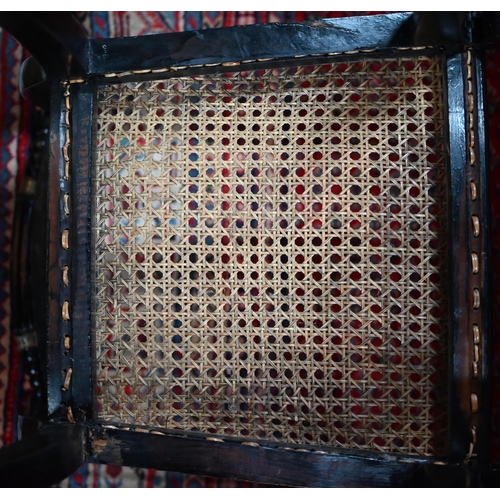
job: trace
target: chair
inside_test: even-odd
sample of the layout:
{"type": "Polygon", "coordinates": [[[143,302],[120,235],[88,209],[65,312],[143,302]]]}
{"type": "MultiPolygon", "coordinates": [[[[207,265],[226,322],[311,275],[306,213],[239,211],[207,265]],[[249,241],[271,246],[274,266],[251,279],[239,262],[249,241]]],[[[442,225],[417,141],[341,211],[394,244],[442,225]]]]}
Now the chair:
{"type": "MultiPolygon", "coordinates": [[[[47,186],[32,201],[35,237],[30,239],[33,295],[24,315],[31,327],[16,328],[22,345],[38,346],[46,396],[41,429],[0,452],[0,483],[16,485],[20,464],[29,462],[34,486],[66,476],[83,461],[138,466],[294,486],[463,486],[498,485],[498,472],[488,464],[489,392],[488,177],[484,114],[482,49],[496,37],[497,16],[478,14],[393,14],[284,25],[263,25],[118,39],[87,39],[78,24],[66,14],[3,13],[0,23],[22,42],[35,58],[26,64],[22,84],[26,95],[50,110],[50,159],[36,181],[47,186]],[[45,251],[45,266],[40,263],[40,245],[45,251]],[[46,463],[56,459],[48,476],[46,463]]],[[[24,263],[15,261],[20,279],[26,281],[24,263]]]]}

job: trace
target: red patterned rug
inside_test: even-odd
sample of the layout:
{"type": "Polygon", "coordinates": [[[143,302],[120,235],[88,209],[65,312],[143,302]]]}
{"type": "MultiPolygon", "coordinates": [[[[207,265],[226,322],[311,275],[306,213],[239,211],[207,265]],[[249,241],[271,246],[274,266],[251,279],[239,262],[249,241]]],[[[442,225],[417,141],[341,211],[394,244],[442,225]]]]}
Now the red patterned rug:
{"type": "MultiPolygon", "coordinates": [[[[20,367],[19,356],[9,332],[10,301],[9,296],[9,262],[11,230],[15,188],[22,177],[26,163],[29,144],[29,131],[33,108],[19,96],[18,81],[21,62],[28,56],[16,41],[6,33],[0,32],[0,285],[0,446],[10,444],[17,439],[16,422],[19,403],[26,392],[25,377],[20,367]]],[[[276,22],[287,23],[314,19],[364,14],[360,12],[245,12],[94,12],[77,14],[90,35],[97,38],[144,35],[148,34],[230,26],[276,22]]],[[[123,467],[86,464],[60,485],[72,487],[257,487],[261,485],[250,483],[123,467]]],[[[492,331],[497,332],[500,326],[500,134],[500,51],[490,51],[487,55],[487,96],[488,100],[491,176],[493,295],[493,318],[492,331]]],[[[500,356],[500,336],[493,339],[494,358],[493,362],[494,390],[492,401],[492,420],[493,424],[491,456],[492,462],[500,464],[500,356]]]]}

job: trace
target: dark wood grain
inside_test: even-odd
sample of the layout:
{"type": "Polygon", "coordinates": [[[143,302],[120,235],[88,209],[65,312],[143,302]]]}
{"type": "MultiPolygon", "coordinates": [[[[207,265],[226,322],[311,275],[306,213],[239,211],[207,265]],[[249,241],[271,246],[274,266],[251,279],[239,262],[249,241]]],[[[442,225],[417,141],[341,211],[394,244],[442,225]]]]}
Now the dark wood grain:
{"type": "Polygon", "coordinates": [[[409,463],[398,461],[395,457],[355,454],[342,453],[334,454],[324,454],[307,451],[291,451],[263,445],[257,447],[231,442],[215,442],[204,439],[177,435],[161,436],[128,431],[96,428],[92,433],[91,446],[92,460],[101,463],[110,463],[118,465],[137,466],[194,474],[228,478],[291,486],[326,487],[373,486],[408,486],[418,484],[422,477],[423,466],[429,461],[418,459],[409,463]]]}
{"type": "Polygon", "coordinates": [[[62,106],[62,86],[58,83],[53,83],[51,91],[50,127],[50,135],[49,139],[50,149],[47,190],[47,244],[48,248],[47,255],[47,327],[46,349],[47,355],[47,405],[49,414],[60,411],[62,376],[62,356],[61,333],[62,322],[61,315],[61,272],[60,254],[61,240],[60,205],[61,192],[60,181],[63,161],[61,155],[61,150],[64,138],[62,106]]]}
{"type": "Polygon", "coordinates": [[[215,442],[190,436],[174,435],[155,435],[117,429],[110,429],[94,426],[90,431],[90,462],[107,463],[123,466],[143,467],[217,477],[222,477],[285,486],[308,487],[442,487],[491,486],[500,484],[500,472],[494,469],[449,465],[431,460],[385,454],[338,451],[328,454],[302,450],[283,449],[276,445],[248,446],[233,441],[215,442]]]}

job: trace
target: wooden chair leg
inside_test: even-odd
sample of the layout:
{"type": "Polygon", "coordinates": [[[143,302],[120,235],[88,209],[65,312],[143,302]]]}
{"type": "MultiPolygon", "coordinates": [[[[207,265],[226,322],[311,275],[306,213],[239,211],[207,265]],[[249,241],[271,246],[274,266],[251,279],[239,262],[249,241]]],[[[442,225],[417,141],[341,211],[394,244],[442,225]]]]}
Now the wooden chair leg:
{"type": "Polygon", "coordinates": [[[51,13],[47,12],[1,12],[0,17],[0,26],[5,29],[21,43],[37,61],[49,77],[64,78],[77,75],[81,76],[87,72],[88,66],[88,40],[84,29],[72,14],[68,12],[51,13]]]}
{"type": "Polygon", "coordinates": [[[50,424],[43,427],[38,431],[7,447],[0,449],[0,487],[49,487],[66,478],[78,468],[86,459],[85,447],[86,437],[84,425],[75,424],[50,424]]]}

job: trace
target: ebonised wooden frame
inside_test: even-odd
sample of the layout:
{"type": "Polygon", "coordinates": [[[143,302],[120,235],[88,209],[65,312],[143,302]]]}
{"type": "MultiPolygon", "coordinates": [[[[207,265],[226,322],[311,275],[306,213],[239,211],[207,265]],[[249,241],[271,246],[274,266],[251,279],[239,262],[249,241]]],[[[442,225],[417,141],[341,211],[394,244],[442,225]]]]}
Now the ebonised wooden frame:
{"type": "Polygon", "coordinates": [[[0,17],[0,24],[11,31],[36,57],[50,85],[50,163],[48,171],[47,228],[47,270],[48,294],[46,303],[47,323],[47,419],[60,425],[67,421],[85,427],[85,457],[91,461],[155,468],[297,486],[466,486],[499,484],[496,472],[487,467],[489,426],[488,408],[489,366],[488,341],[489,330],[487,154],[484,111],[482,48],[484,40],[475,41],[474,24],[484,24],[484,18],[462,13],[400,14],[328,20],[300,24],[253,26],[119,39],[84,40],[79,29],[56,32],[54,20],[32,13],[12,14],[0,17]],[[449,239],[450,311],[449,432],[448,455],[444,462],[432,459],[304,446],[282,449],[275,443],[260,443],[259,447],[243,446],[239,440],[225,438],[223,443],[209,441],[199,434],[163,431],[158,435],[101,425],[96,420],[93,388],[91,326],[91,212],[90,201],[94,115],[97,84],[147,80],[184,75],[213,73],[238,63],[238,69],[265,68],[291,64],[402,55],[409,50],[413,54],[440,54],[445,68],[444,90],[448,116],[449,176],[449,239]],[[479,349],[480,376],[474,380],[471,375],[475,344],[479,349]],[[471,273],[471,250],[480,255],[480,275],[471,273]],[[472,235],[471,215],[478,216],[481,230],[478,237],[472,235]],[[47,37],[49,50],[41,49],[39,35],[47,37]],[[481,305],[474,309],[474,289],[478,289],[481,305]],[[473,336],[472,325],[480,326],[479,344],[473,336]],[[67,266],[69,270],[67,285],[61,270],[67,266]],[[471,197],[471,179],[476,185],[476,197],[471,197]],[[477,105],[469,111],[470,93],[477,105]],[[55,64],[53,50],[58,50],[60,60],[55,64]],[[473,393],[480,403],[477,409],[471,399],[473,393]],[[471,144],[471,129],[475,134],[475,144],[471,144]],[[60,245],[67,237],[68,250],[60,245]]]}

